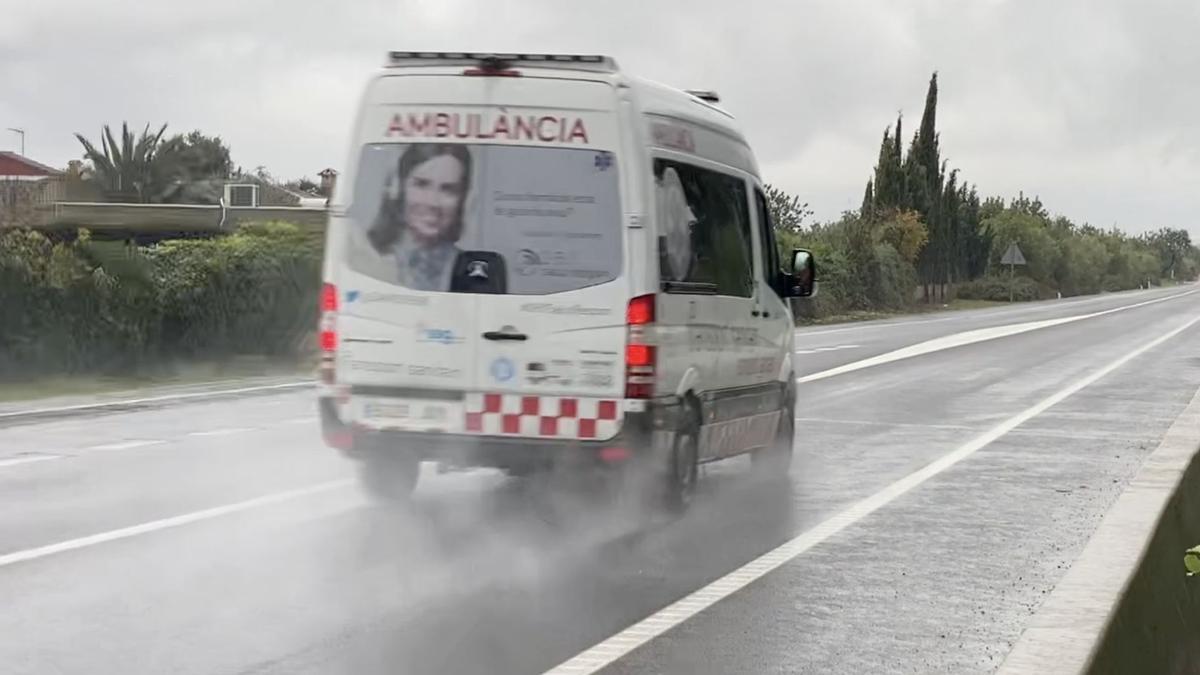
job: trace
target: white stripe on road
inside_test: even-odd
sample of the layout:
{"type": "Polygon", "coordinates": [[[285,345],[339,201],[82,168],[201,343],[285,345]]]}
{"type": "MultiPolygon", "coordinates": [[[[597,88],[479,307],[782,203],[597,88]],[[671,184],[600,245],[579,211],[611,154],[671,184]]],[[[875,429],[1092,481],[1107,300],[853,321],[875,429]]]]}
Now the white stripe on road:
{"type": "Polygon", "coordinates": [[[856,426],[872,426],[888,428],[907,428],[953,430],[958,431],[974,431],[978,428],[965,425],[939,424],[909,423],[862,420],[847,419],[815,418],[795,417],[796,422],[812,424],[842,424],[856,426]]]}
{"type": "Polygon", "coordinates": [[[860,348],[860,345],[839,345],[835,346],[823,347],[797,350],[793,353],[800,354],[808,354],[843,350],[860,348]]]}
{"type": "Polygon", "coordinates": [[[141,439],[137,440],[132,440],[89,446],[83,449],[94,451],[111,451],[124,450],[166,443],[166,440],[150,439],[141,439]]]}
{"type": "Polygon", "coordinates": [[[846,332],[895,327],[901,327],[959,320],[962,316],[952,316],[943,318],[918,320],[891,321],[886,323],[866,322],[851,326],[832,329],[811,331],[805,330],[796,332],[796,338],[806,338],[812,336],[834,334],[846,332]]]}
{"type": "Polygon", "coordinates": [[[1098,370],[984,432],[964,445],[851,506],[780,546],[572,658],[547,672],[551,674],[594,673],[612,664],[639,647],[662,635],[793,559],[855,524],[931,479],[946,471],[1021,425],[1153,348],[1158,346],[1199,322],[1200,317],[1195,317],[1179,327],[1128,353],[1098,370]]]}
{"type": "MultiPolygon", "coordinates": [[[[918,325],[945,322],[973,318],[979,314],[971,315],[970,310],[951,312],[955,315],[941,318],[913,320],[902,318],[898,320],[882,321],[866,321],[853,325],[825,330],[811,330],[803,329],[795,331],[797,338],[846,332],[918,325]]],[[[994,310],[987,310],[987,316],[1001,315],[1007,312],[1036,312],[1053,310],[1069,306],[1088,304],[1112,299],[1116,295],[1124,294],[1135,295],[1148,292],[1143,290],[1079,298],[1054,300],[1024,304],[1020,306],[998,307],[994,310]]]]}
{"type": "Polygon", "coordinates": [[[243,433],[255,430],[254,428],[246,427],[238,427],[236,428],[224,428],[212,430],[188,432],[188,435],[198,437],[222,436],[243,433]]]}
{"type": "Polygon", "coordinates": [[[1198,291],[1191,291],[1092,313],[1044,320],[1005,325],[962,332],[930,340],[872,357],[797,378],[797,382],[803,383],[815,381],[875,366],[958,347],[1097,317],[1187,296],[1198,291]]]}
{"type": "Polygon", "coordinates": [[[4,468],[14,466],[39,462],[64,459],[65,455],[32,455],[6,459],[0,459],[0,468],[4,468]]]}
{"type": "Polygon", "coordinates": [[[99,410],[149,404],[153,403],[222,397],[231,395],[267,391],[315,387],[315,381],[304,380],[295,382],[220,390],[168,395],[85,404],[16,411],[0,413],[0,420],[70,412],[78,412],[90,410],[99,410]]]}
{"type": "Polygon", "coordinates": [[[252,509],[299,499],[343,488],[353,484],[351,480],[343,479],[313,485],[306,487],[267,495],[244,501],[180,515],[35,548],[0,555],[0,567],[88,547],[223,516],[252,509]]]}

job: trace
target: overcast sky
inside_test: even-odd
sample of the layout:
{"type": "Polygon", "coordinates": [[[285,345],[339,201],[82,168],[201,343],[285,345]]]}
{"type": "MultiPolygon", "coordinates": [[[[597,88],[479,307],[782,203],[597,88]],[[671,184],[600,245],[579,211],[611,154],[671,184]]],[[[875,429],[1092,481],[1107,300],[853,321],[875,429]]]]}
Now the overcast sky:
{"type": "Polygon", "coordinates": [[[1104,227],[1115,224],[1132,231],[1163,225],[1187,227],[1200,239],[1200,21],[1200,3],[1193,0],[849,0],[806,1],[530,0],[208,0],[197,2],[126,0],[0,0],[0,149],[17,149],[18,137],[4,127],[24,127],[29,156],[60,168],[81,153],[72,131],[95,137],[102,123],[167,124],[177,133],[195,128],[226,138],[237,164],[249,169],[261,164],[280,177],[293,178],[344,164],[349,124],[364,80],[390,49],[598,52],[613,55],[626,70],[682,88],[714,88],[745,128],[768,181],[805,198],[821,220],[858,206],[884,130],[901,110],[906,114],[905,143],[917,126],[929,75],[937,69],[941,88],[939,119],[943,155],[986,195],[1038,194],[1051,211],[1104,227]]]}

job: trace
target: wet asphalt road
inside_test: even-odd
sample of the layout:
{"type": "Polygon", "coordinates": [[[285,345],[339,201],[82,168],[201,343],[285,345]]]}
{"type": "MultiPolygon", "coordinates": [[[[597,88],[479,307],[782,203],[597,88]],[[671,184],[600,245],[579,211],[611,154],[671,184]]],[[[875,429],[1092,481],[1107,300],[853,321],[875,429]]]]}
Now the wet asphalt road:
{"type": "MultiPolygon", "coordinates": [[[[989,328],[1148,304],[818,379],[801,385],[796,458],[787,484],[755,482],[740,459],[707,469],[696,505],[684,519],[647,525],[486,472],[426,476],[412,515],[370,506],[354,485],[354,467],[320,445],[311,391],[0,427],[0,673],[523,673],[545,671],[968,442],[980,433],[1199,315],[1200,293],[1188,288],[800,330],[797,341],[799,375],[808,375],[933,339],[989,328]],[[205,510],[261,499],[222,514],[205,510]],[[16,562],[12,554],[30,551],[41,556],[16,562]],[[67,541],[71,550],[43,549],[67,541]]],[[[856,672],[989,672],[995,668],[1129,478],[1200,385],[1200,324],[1195,325],[999,438],[962,462],[608,667],[612,673],[856,672]]]]}

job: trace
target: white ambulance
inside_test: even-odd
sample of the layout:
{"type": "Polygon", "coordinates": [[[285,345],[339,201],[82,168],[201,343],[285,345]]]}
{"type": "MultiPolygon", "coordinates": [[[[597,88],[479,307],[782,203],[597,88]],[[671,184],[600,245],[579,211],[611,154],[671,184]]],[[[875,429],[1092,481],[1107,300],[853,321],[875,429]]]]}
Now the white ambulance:
{"type": "Polygon", "coordinates": [[[714,93],[678,91],[622,73],[608,56],[393,52],[382,72],[370,81],[355,121],[351,151],[330,206],[321,308],[320,414],[325,442],[362,462],[363,483],[374,494],[403,500],[414,490],[421,461],[449,467],[496,467],[514,474],[596,468],[645,477],[668,506],[685,506],[695,487],[698,464],[751,452],[767,472],[786,473],[792,450],[794,417],[793,318],[788,299],[813,295],[816,271],[809,251],[795,250],[782,265],[754,155],[714,93]]]}

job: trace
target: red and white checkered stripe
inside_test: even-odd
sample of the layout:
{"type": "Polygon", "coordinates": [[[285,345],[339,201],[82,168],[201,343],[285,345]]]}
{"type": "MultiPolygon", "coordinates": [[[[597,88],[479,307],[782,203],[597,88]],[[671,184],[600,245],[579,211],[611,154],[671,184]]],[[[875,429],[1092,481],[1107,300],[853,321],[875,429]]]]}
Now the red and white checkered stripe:
{"type": "Polygon", "coordinates": [[[465,398],[465,432],[470,433],[532,437],[606,440],[615,436],[619,429],[622,412],[619,400],[608,399],[485,393],[468,393],[465,398]]]}

